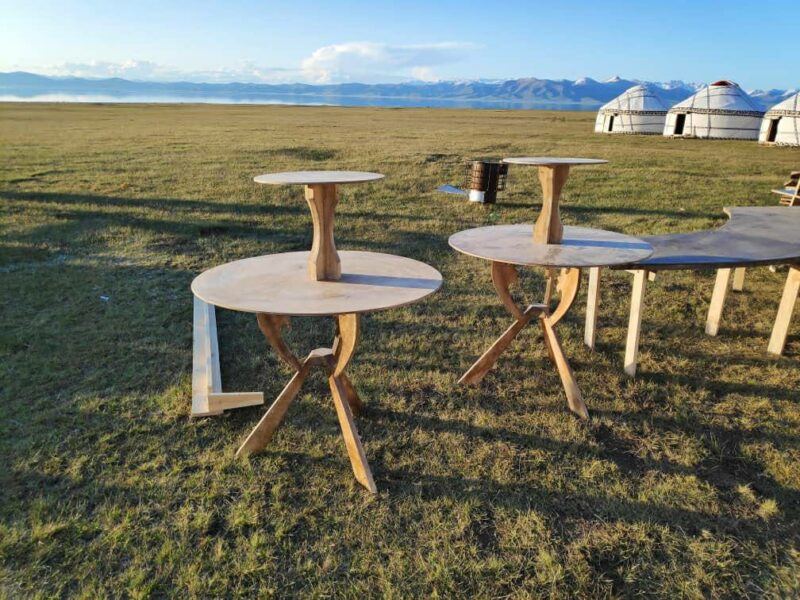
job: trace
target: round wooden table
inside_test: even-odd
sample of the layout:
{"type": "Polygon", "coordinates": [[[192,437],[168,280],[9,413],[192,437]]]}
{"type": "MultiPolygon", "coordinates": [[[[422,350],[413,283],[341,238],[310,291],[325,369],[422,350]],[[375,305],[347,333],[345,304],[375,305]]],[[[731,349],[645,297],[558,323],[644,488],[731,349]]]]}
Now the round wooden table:
{"type": "Polygon", "coordinates": [[[474,257],[490,261],[492,280],[500,300],[515,319],[514,323],[496,340],[460,379],[461,383],[478,384],[484,377],[517,334],[536,316],[541,324],[545,346],[560,375],[570,409],[583,419],[588,419],[588,412],[572,370],[561,346],[555,326],[571,307],[580,287],[580,268],[627,264],[634,256],[637,261],[647,258],[654,251],[650,245],[637,238],[609,231],[579,227],[565,226],[560,244],[544,244],[533,242],[530,224],[489,226],[462,231],[451,236],[448,242],[455,250],[474,257]],[[510,287],[518,281],[516,266],[545,267],[550,274],[555,269],[560,269],[557,286],[561,296],[555,310],[550,309],[550,280],[544,302],[518,306],[512,295],[510,287]]]}
{"type": "Polygon", "coordinates": [[[259,176],[255,180],[264,184],[304,184],[314,223],[314,241],[310,252],[294,252],[254,257],[227,263],[204,272],[193,281],[192,290],[197,297],[210,304],[234,310],[255,313],[264,336],[280,358],[296,371],[294,375],[237,451],[237,456],[261,450],[267,445],[312,367],[321,367],[327,372],[330,389],[347,450],[356,479],[372,493],[377,491],[353,417],[362,408],[362,403],[345,370],[354,354],[359,337],[361,313],[390,309],[422,300],[441,286],[442,276],[435,268],[416,260],[382,253],[354,251],[337,252],[333,235],[333,225],[337,184],[370,181],[382,178],[380,174],[356,172],[324,171],[283,173],[259,176]],[[284,342],[281,330],[289,325],[289,318],[298,316],[328,316],[336,318],[336,333],[331,347],[313,349],[303,361],[284,342]]]}
{"type": "Polygon", "coordinates": [[[536,157],[512,157],[503,159],[505,163],[518,165],[537,166],[539,170],[539,176],[543,197],[542,209],[533,229],[533,236],[535,241],[542,244],[558,244],[563,237],[563,226],[561,222],[559,206],[561,191],[569,175],[569,171],[572,166],[605,164],[609,161],[600,159],[582,158],[536,157]]]}
{"type": "Polygon", "coordinates": [[[383,174],[355,171],[296,171],[258,175],[253,179],[256,183],[272,185],[305,185],[305,198],[311,211],[314,229],[312,246],[308,266],[309,277],[316,280],[337,280],[341,273],[340,261],[337,252],[334,239],[334,224],[335,208],[338,202],[337,185],[374,181],[385,178],[383,174]]]}

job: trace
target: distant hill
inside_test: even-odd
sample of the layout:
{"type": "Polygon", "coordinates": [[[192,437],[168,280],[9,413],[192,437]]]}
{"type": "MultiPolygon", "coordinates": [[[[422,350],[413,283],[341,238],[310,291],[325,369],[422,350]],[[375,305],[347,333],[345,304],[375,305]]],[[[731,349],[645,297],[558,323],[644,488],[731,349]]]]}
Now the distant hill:
{"type": "MultiPolygon", "coordinates": [[[[389,84],[371,84],[349,83],[325,85],[294,84],[155,82],[133,81],[118,78],[94,79],[71,77],[50,77],[24,72],[0,73],[0,95],[31,97],[47,94],[76,95],[101,95],[123,98],[133,96],[170,97],[188,100],[206,98],[236,98],[253,99],[275,97],[293,97],[314,98],[324,102],[337,103],[335,99],[358,98],[368,105],[370,99],[380,100],[382,105],[393,99],[400,100],[404,106],[416,105],[427,106],[439,101],[494,103],[505,105],[541,105],[571,107],[578,109],[593,109],[610,100],[632,86],[643,82],[616,77],[600,82],[587,77],[575,81],[526,78],[503,81],[467,81],[413,82],[389,84]]],[[[701,86],[680,81],[652,84],[659,95],[669,104],[677,103],[694,93],[701,86]]],[[[794,90],[751,91],[754,97],[768,107],[789,96],[794,90]]]]}

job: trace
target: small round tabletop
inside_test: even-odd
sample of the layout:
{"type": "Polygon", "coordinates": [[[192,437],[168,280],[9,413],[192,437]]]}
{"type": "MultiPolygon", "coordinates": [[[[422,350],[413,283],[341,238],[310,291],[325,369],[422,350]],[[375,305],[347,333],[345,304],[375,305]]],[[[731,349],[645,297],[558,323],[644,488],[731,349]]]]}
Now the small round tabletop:
{"type": "Polygon", "coordinates": [[[259,175],[254,178],[255,183],[275,185],[315,185],[359,183],[384,179],[384,174],[355,171],[294,171],[259,175]]]}
{"type": "Polygon", "coordinates": [[[448,238],[450,246],[462,253],[479,258],[508,264],[560,268],[576,267],[580,268],[599,267],[636,262],[651,256],[653,248],[638,238],[610,231],[580,227],[565,226],[561,244],[541,244],[533,242],[533,224],[528,224],[489,226],[461,231],[448,238]]]}
{"type": "Polygon", "coordinates": [[[510,164],[541,166],[558,166],[563,165],[570,166],[607,164],[608,160],[587,158],[572,158],[550,157],[511,157],[509,158],[504,158],[502,162],[510,164]]]}
{"type": "Polygon", "coordinates": [[[340,251],[341,279],[334,281],[317,281],[309,279],[308,270],[309,252],[294,252],[253,257],[224,264],[206,271],[194,279],[191,287],[194,294],[202,300],[210,304],[237,311],[292,316],[323,316],[384,310],[416,302],[435,292],[442,285],[442,276],[435,268],[413,259],[381,253],[354,251],[340,251]]]}

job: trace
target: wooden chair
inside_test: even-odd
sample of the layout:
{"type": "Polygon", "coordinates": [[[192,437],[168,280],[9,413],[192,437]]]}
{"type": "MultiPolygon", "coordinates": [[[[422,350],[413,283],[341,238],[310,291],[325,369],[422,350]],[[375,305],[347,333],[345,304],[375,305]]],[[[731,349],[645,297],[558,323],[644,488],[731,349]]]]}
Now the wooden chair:
{"type": "MultiPolygon", "coordinates": [[[[787,206],[796,206],[800,207],[800,171],[794,171],[790,173],[789,179],[784,183],[782,188],[770,190],[774,193],[779,195],[779,204],[787,206]]],[[[734,269],[732,291],[742,291],[744,287],[745,273],[745,267],[734,269]]],[[[776,272],[775,266],[770,266],[770,271],[776,272]]]]}
{"type": "Polygon", "coordinates": [[[800,171],[795,171],[790,173],[790,178],[784,183],[782,188],[772,190],[772,192],[779,195],[779,203],[788,206],[800,206],[800,171]]]}

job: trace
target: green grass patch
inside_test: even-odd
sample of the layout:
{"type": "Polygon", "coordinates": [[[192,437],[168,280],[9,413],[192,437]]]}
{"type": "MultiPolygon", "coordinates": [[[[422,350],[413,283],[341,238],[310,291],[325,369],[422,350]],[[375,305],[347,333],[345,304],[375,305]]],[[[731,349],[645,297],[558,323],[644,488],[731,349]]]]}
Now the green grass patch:
{"type": "MultiPolygon", "coordinates": [[[[456,379],[510,321],[491,288],[488,263],[457,254],[446,245],[449,234],[483,224],[533,222],[541,198],[535,169],[514,168],[497,206],[476,206],[432,191],[442,183],[461,183],[463,161],[474,157],[548,154],[607,158],[608,166],[574,169],[563,195],[564,222],[646,235],[720,226],[723,206],[776,204],[769,190],[799,165],[800,151],[741,142],[594,135],[592,113],[250,106],[0,105],[0,114],[0,595],[7,597],[528,597],[788,598],[800,595],[800,332],[794,323],[784,358],[767,356],[766,346],[786,273],[749,269],[744,293],[731,293],[717,339],[702,333],[713,273],[664,272],[648,289],[638,377],[630,380],[621,371],[631,276],[610,273],[602,290],[599,345],[593,353],[582,346],[582,301],[559,328],[593,418],[585,424],[569,416],[558,378],[534,329],[523,333],[479,388],[462,388],[456,379]],[[206,268],[243,257],[309,248],[312,223],[297,187],[266,188],[251,182],[258,173],[291,169],[357,169],[386,173],[381,183],[342,187],[336,227],[337,247],[400,254],[431,263],[446,277],[443,289],[424,303],[368,316],[350,374],[368,408],[357,422],[380,493],[374,498],[355,484],[323,378],[313,375],[265,453],[237,461],[232,454],[264,410],[257,406],[206,420],[189,421],[192,318],[191,279],[206,268]]],[[[228,390],[262,390],[271,401],[291,374],[269,351],[252,316],[218,310],[223,383],[228,390]]],[[[325,319],[295,319],[289,339],[301,352],[330,341],[333,326],[325,319]]],[[[530,271],[523,280],[533,296],[542,291],[542,274],[530,271]]]]}

